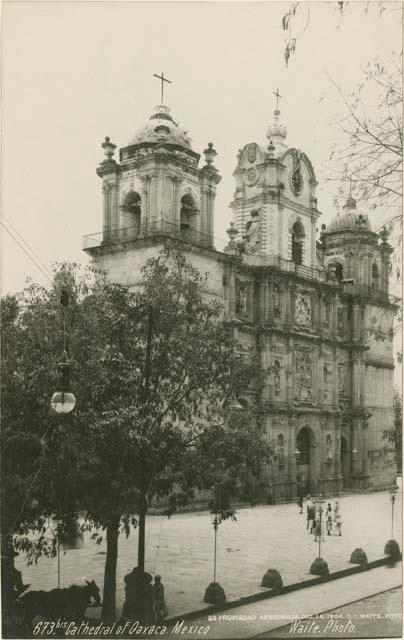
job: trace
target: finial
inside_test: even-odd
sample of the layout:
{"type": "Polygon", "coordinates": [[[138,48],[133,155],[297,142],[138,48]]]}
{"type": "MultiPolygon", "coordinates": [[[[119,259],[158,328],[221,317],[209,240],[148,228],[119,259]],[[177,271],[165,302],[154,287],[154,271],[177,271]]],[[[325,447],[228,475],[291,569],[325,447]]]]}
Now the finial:
{"type": "Polygon", "coordinates": [[[111,160],[114,154],[117,145],[114,144],[110,142],[110,137],[106,136],[104,141],[101,146],[104,150],[107,160],[111,160]]]}
{"type": "Polygon", "coordinates": [[[231,221],[230,226],[226,231],[226,232],[230,239],[230,241],[234,241],[239,232],[237,228],[235,226],[233,221],[232,223],[231,221]]]}
{"type": "Polygon", "coordinates": [[[237,242],[236,243],[236,238],[239,233],[238,229],[235,227],[234,222],[230,222],[230,227],[225,231],[229,237],[229,241],[228,245],[224,248],[224,252],[233,255],[237,255],[239,251],[239,246],[237,242]]]}
{"type": "Polygon", "coordinates": [[[208,166],[212,166],[214,161],[214,159],[217,154],[217,153],[213,146],[213,143],[209,142],[208,144],[208,148],[204,150],[205,159],[208,166]]]}

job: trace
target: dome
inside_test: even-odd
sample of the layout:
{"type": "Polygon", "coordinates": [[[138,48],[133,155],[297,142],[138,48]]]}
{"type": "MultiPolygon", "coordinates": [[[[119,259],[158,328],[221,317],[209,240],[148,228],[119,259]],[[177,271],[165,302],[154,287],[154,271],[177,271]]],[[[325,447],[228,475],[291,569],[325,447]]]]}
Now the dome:
{"type": "Polygon", "coordinates": [[[328,226],[326,233],[331,233],[347,231],[355,231],[362,230],[371,232],[372,230],[369,220],[367,216],[357,211],[356,202],[352,196],[349,196],[347,202],[343,207],[344,211],[341,215],[337,215],[328,226]]]}
{"type": "Polygon", "coordinates": [[[186,131],[178,126],[171,116],[170,109],[166,106],[160,105],[155,107],[147,123],[140,128],[138,130],[129,142],[130,145],[145,143],[153,143],[166,142],[172,144],[176,144],[191,149],[191,141],[186,131]]]}

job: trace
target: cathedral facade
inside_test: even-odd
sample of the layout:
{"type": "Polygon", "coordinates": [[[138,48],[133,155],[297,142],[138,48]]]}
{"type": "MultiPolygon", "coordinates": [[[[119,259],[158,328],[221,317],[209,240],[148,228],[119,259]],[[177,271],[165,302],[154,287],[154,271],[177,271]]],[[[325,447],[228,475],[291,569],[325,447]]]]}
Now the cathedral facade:
{"type": "MultiPolygon", "coordinates": [[[[394,308],[388,293],[391,248],[384,233],[373,233],[368,217],[360,212],[351,194],[344,208],[317,237],[317,180],[308,155],[286,143],[287,133],[277,108],[266,133],[266,144],[250,142],[239,151],[234,176],[233,222],[227,232],[229,239],[224,251],[214,249],[214,207],[216,192],[221,179],[214,165],[216,152],[211,142],[204,151],[204,163],[192,147],[187,133],[176,124],[167,106],[159,105],[114,161],[115,146],[107,137],[102,145],[106,156],[97,169],[103,192],[103,232],[85,238],[85,250],[99,267],[107,271],[111,280],[127,286],[136,286],[140,279],[140,268],[150,256],[157,253],[168,237],[180,237],[192,246],[191,260],[207,278],[206,295],[222,300],[225,318],[232,326],[240,350],[258,353],[262,366],[270,372],[259,406],[264,438],[275,446],[277,462],[261,469],[256,489],[258,499],[280,500],[293,499],[300,493],[334,493],[382,488],[395,482],[394,452],[388,449],[382,432],[393,425],[393,370],[392,333],[394,308]]],[[[247,390],[241,401],[246,411],[255,402],[253,390],[247,390]]]]}

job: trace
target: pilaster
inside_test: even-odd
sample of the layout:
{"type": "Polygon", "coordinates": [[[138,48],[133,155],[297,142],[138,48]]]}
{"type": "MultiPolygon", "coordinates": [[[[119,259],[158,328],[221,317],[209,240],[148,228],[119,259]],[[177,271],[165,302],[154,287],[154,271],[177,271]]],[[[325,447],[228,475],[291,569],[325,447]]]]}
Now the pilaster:
{"type": "Polygon", "coordinates": [[[103,242],[108,242],[111,238],[111,228],[110,205],[110,188],[108,183],[104,181],[102,184],[103,200],[103,242]]]}

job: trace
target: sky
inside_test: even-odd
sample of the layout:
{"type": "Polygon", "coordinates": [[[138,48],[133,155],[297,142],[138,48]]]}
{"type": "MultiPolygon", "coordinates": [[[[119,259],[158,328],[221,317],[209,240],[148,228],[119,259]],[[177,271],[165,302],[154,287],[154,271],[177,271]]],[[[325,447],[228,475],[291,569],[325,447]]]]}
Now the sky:
{"type": "MultiPolygon", "coordinates": [[[[229,206],[233,193],[237,150],[250,141],[267,144],[265,133],[275,106],[274,90],[280,89],[281,120],[288,128],[288,143],[305,151],[311,160],[319,180],[318,205],[323,214],[318,223],[328,222],[335,213],[332,195],[324,181],[324,167],[338,133],[329,125],[342,106],[329,78],[333,78],[348,92],[359,83],[362,67],[371,58],[401,47],[401,14],[398,3],[390,3],[380,17],[378,2],[349,2],[342,17],[335,2],[299,3],[295,21],[296,51],[286,68],[283,56],[285,36],[281,26],[282,15],[288,10],[289,2],[35,2],[2,2],[2,73],[3,95],[2,126],[2,213],[46,265],[64,260],[86,263],[88,259],[81,249],[81,236],[101,231],[102,219],[101,181],[94,171],[104,156],[100,145],[107,134],[118,147],[126,146],[135,131],[147,120],[154,106],[160,103],[160,82],[152,76],[163,71],[172,82],[165,93],[175,119],[190,132],[194,150],[201,152],[212,141],[218,153],[215,164],[223,177],[216,200],[215,225],[216,247],[221,250],[231,218],[229,206]]],[[[44,276],[5,231],[2,235],[2,293],[21,290],[27,276],[45,284],[44,276]]]]}

